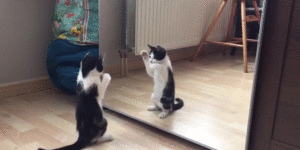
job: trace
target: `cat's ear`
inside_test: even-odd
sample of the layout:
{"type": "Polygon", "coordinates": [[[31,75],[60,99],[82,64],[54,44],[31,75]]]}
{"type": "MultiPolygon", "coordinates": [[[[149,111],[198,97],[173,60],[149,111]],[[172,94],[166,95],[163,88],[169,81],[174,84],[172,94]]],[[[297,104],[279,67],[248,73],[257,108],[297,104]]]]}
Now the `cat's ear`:
{"type": "Polygon", "coordinates": [[[166,51],[164,48],[159,45],[157,46],[157,50],[164,51],[166,51]]]}
{"type": "Polygon", "coordinates": [[[157,47],[157,51],[158,51],[165,54],[166,52],[166,50],[162,47],[158,45],[157,47]]]}
{"type": "Polygon", "coordinates": [[[105,55],[106,54],[100,54],[97,60],[97,71],[102,72],[103,70],[103,62],[105,55]]]}
{"type": "Polygon", "coordinates": [[[99,60],[100,58],[103,62],[106,55],[104,54],[100,54],[98,58],[99,60]]]}
{"type": "Polygon", "coordinates": [[[103,66],[102,59],[99,58],[97,61],[97,66],[96,67],[98,72],[103,72],[103,66]]]}
{"type": "Polygon", "coordinates": [[[100,54],[97,60],[98,63],[102,63],[104,59],[104,57],[102,53],[101,56],[100,54]]]}
{"type": "Polygon", "coordinates": [[[154,47],[150,45],[147,46],[152,50],[156,50],[156,47],[154,47]]]}
{"type": "Polygon", "coordinates": [[[93,58],[90,52],[88,52],[84,57],[82,61],[82,66],[86,66],[87,65],[94,60],[93,59],[93,58]]]}

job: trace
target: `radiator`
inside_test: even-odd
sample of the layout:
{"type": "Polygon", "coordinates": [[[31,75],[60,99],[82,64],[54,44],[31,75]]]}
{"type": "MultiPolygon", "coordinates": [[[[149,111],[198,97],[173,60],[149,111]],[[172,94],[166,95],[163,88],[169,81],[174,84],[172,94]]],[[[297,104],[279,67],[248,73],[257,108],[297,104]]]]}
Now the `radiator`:
{"type": "MultiPolygon", "coordinates": [[[[126,42],[127,48],[134,50],[136,55],[139,55],[141,50],[148,49],[147,44],[154,45],[160,45],[166,49],[170,50],[198,45],[202,37],[205,33],[208,27],[212,21],[222,2],[222,0],[127,0],[126,42]]],[[[218,41],[225,40],[225,37],[230,16],[232,0],[226,6],[219,20],[209,38],[218,41]]]]}

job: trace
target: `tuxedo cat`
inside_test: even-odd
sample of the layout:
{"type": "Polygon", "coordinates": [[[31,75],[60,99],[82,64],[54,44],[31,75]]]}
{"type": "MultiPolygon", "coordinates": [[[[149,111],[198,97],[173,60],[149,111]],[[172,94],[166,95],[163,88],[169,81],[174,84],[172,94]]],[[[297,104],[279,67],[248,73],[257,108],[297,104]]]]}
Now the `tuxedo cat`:
{"type": "MultiPolygon", "coordinates": [[[[111,76],[107,73],[103,73],[102,59],[101,55],[99,58],[92,57],[89,53],[81,61],[79,73],[77,79],[77,89],[78,103],[76,109],[76,118],[78,135],[78,139],[74,144],[60,148],[54,150],[79,150],[84,148],[94,143],[108,141],[114,138],[110,135],[104,135],[106,131],[107,126],[107,122],[103,115],[102,102],[104,95],[109,84],[111,80],[111,76]]],[[[41,148],[37,150],[45,150],[41,148]]]]}
{"type": "Polygon", "coordinates": [[[162,111],[159,115],[160,118],[164,118],[172,111],[177,110],[183,107],[184,104],[182,100],[178,98],[175,99],[175,89],[175,85],[173,75],[173,71],[170,60],[164,48],[160,46],[154,47],[149,45],[147,46],[151,49],[149,55],[146,50],[141,51],[141,53],[146,69],[147,74],[154,79],[154,91],[152,94],[151,99],[154,104],[153,106],[148,106],[147,110],[151,111],[162,110],[162,111]],[[177,103],[175,105],[175,100],[176,100],[177,103]]]}

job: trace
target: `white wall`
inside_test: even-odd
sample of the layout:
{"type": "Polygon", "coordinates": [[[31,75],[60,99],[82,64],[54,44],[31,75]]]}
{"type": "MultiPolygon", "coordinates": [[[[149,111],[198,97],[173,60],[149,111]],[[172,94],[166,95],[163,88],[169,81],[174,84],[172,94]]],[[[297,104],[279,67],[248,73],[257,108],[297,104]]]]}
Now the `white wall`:
{"type": "Polygon", "coordinates": [[[125,16],[126,18],[125,9],[125,0],[100,0],[100,33],[100,49],[104,51],[105,51],[106,55],[105,64],[110,66],[119,65],[120,58],[118,52],[119,50],[124,49],[125,49],[125,31],[126,33],[125,26],[125,16]]]}
{"type": "Polygon", "coordinates": [[[50,21],[54,6],[55,0],[2,0],[0,4],[0,85],[3,83],[8,83],[34,79],[47,76],[47,73],[45,63],[47,47],[49,42],[52,38],[51,26],[50,21]]]}

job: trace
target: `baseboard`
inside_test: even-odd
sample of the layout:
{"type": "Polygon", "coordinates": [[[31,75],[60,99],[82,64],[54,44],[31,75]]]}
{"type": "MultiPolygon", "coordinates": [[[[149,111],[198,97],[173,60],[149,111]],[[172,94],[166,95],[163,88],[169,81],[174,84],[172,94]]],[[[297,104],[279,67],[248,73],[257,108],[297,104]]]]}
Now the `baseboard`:
{"type": "Polygon", "coordinates": [[[2,85],[0,87],[0,99],[3,98],[16,96],[40,91],[48,89],[54,89],[55,91],[55,88],[51,81],[48,77],[42,77],[44,78],[32,79],[34,80],[25,81],[17,83],[2,85]]]}
{"type": "MultiPolygon", "coordinates": [[[[25,81],[13,83],[3,84],[0,85],[0,99],[22,95],[37,92],[47,90],[52,90],[56,92],[61,92],[60,90],[56,88],[49,77],[41,77],[43,78],[39,78],[25,81]]],[[[105,71],[115,76],[119,73],[119,66],[110,66],[105,69],[105,71]]]]}

